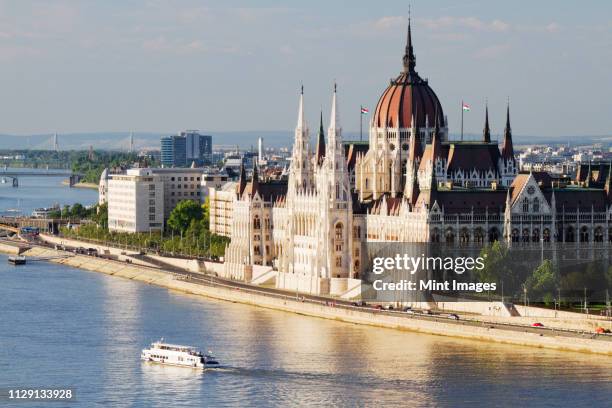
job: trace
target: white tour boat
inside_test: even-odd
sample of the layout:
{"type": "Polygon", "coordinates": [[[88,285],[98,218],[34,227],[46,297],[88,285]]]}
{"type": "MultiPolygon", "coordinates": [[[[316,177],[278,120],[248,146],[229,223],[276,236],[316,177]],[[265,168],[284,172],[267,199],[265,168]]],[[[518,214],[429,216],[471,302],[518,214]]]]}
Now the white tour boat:
{"type": "Polygon", "coordinates": [[[153,342],[150,347],[142,350],[141,356],[141,360],[167,365],[179,366],[197,368],[201,369],[219,367],[219,363],[217,362],[215,357],[210,354],[204,354],[198,349],[194,347],[164,343],[162,338],[161,341],[153,342]]]}

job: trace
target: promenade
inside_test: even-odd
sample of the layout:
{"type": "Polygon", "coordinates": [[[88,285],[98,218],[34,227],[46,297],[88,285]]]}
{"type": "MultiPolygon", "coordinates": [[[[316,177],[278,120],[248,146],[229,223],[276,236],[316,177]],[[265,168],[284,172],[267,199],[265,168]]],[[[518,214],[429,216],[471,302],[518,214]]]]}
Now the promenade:
{"type": "MultiPolygon", "coordinates": [[[[266,288],[220,278],[212,275],[187,271],[180,268],[145,266],[116,260],[84,255],[77,255],[70,252],[56,250],[49,246],[31,245],[30,249],[20,251],[30,259],[48,261],[85,270],[97,272],[165,287],[169,289],[213,298],[310,316],[360,324],[432,334],[534,347],[542,347],[551,349],[594,353],[612,356],[612,336],[579,330],[545,327],[541,328],[492,320],[485,317],[469,316],[462,316],[460,320],[452,320],[448,314],[410,314],[400,311],[382,310],[369,306],[356,306],[350,302],[324,297],[291,293],[272,288],[266,288]]],[[[0,248],[1,252],[9,252],[11,244],[2,244],[0,248]]]]}

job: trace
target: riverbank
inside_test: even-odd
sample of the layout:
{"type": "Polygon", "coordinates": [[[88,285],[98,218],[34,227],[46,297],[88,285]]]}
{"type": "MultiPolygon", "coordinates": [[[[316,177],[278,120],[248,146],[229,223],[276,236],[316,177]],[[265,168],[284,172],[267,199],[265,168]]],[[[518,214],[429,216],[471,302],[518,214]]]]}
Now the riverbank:
{"type": "MultiPolygon", "coordinates": [[[[95,183],[85,182],[78,182],[71,187],[74,188],[80,188],[91,189],[95,189],[97,190],[99,186],[95,183]]],[[[70,184],[68,180],[63,180],[62,183],[64,185],[69,186],[70,184]]]]}
{"type": "Polygon", "coordinates": [[[564,333],[547,330],[534,330],[530,328],[500,324],[493,325],[485,322],[453,321],[441,317],[408,315],[398,312],[392,313],[354,307],[334,306],[334,302],[325,302],[301,301],[294,296],[267,293],[256,288],[247,288],[210,282],[201,279],[199,283],[186,279],[187,275],[111,260],[81,255],[36,246],[25,251],[24,255],[76,268],[134,280],[186,293],[309,316],[359,324],[476,340],[481,340],[509,344],[569,351],[594,353],[612,356],[612,341],[589,334],[564,333]]]}

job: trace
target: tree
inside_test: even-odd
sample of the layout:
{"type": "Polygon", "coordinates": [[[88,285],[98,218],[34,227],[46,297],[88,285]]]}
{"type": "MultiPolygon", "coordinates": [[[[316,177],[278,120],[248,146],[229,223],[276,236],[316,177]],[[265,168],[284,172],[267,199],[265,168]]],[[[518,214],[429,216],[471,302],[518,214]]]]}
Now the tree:
{"type": "Polygon", "coordinates": [[[171,212],[167,223],[169,227],[176,231],[183,233],[188,229],[191,224],[192,220],[200,221],[203,217],[203,209],[199,204],[191,200],[185,200],[178,203],[176,207],[171,212]]]}
{"type": "Polygon", "coordinates": [[[210,222],[209,224],[210,214],[210,201],[209,197],[206,197],[204,204],[202,205],[203,213],[203,217],[202,221],[204,226],[204,228],[208,230],[210,227],[209,228],[210,222]]]}
{"type": "Polygon", "coordinates": [[[555,289],[558,283],[557,274],[556,274],[551,260],[547,259],[533,271],[532,275],[527,278],[525,282],[525,287],[534,295],[544,300],[546,300],[554,298],[555,289]]]}

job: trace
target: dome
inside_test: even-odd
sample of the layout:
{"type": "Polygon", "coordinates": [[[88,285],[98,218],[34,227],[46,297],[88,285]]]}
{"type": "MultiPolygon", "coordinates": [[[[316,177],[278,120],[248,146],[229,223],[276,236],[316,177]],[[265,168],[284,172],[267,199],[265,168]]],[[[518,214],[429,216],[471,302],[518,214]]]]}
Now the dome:
{"type": "Polygon", "coordinates": [[[412,45],[410,21],[408,27],[407,43],[403,60],[404,69],[396,79],[391,82],[378,101],[373,118],[373,127],[411,128],[413,114],[418,127],[425,127],[427,116],[429,127],[434,127],[436,114],[441,127],[445,125],[443,110],[439,100],[434,92],[428,84],[427,80],[421,78],[415,70],[415,58],[412,45]]]}

